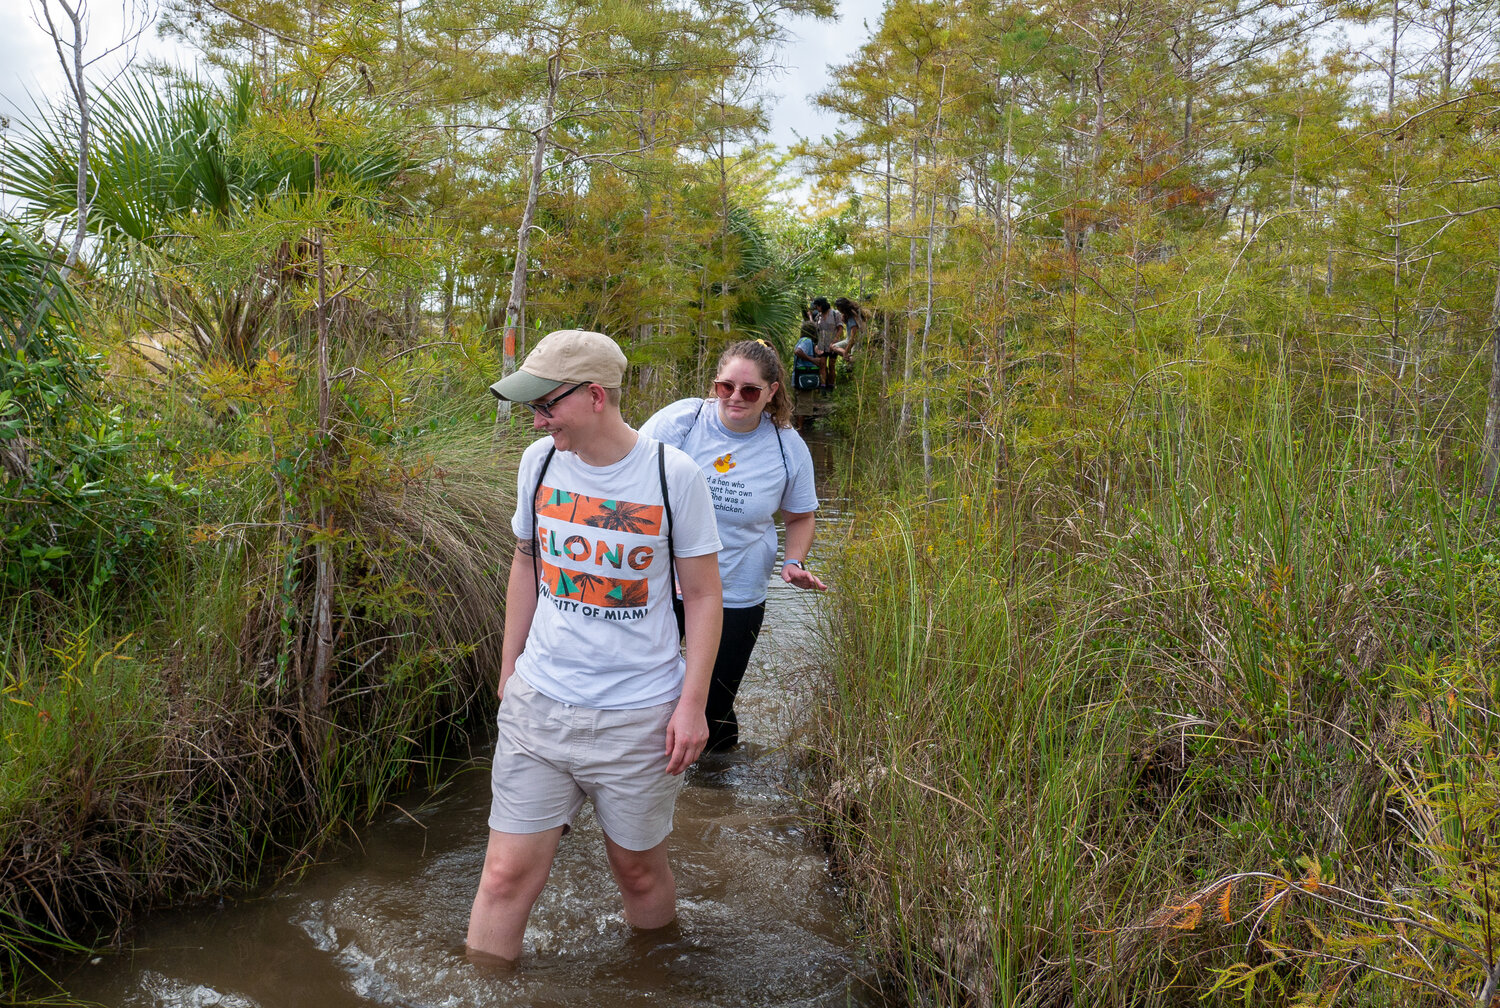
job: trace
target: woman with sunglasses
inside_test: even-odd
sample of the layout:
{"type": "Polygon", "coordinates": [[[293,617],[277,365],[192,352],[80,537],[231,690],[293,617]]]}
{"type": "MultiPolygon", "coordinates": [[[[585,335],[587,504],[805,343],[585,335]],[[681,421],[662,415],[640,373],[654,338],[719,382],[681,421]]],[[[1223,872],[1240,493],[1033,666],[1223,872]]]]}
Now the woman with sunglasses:
{"type": "Polygon", "coordinates": [[[730,750],[738,743],[738,722],[733,705],[764,618],[769,576],[775,567],[777,551],[775,515],[780,510],[786,533],[784,557],[779,569],[782,580],[801,589],[826,590],[826,584],[804,566],[814,538],[817,501],[811,455],[801,437],[790,427],[792,406],[785,384],[786,374],[777,353],[767,342],[756,340],[733,343],[719,359],[713,397],[682,399],[658,411],[641,428],[641,434],[679,447],[698,463],[709,484],[723,547],[718,555],[724,594],[724,622],[706,708],[710,736],[705,752],[730,750]]]}

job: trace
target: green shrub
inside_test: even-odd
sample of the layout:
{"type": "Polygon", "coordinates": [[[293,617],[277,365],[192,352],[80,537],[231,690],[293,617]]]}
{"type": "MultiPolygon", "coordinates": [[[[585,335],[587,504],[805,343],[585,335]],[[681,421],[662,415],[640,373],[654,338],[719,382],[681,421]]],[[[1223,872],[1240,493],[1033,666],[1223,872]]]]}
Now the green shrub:
{"type": "Polygon", "coordinates": [[[1184,1005],[1236,995],[1248,1005],[1310,1004],[1361,985],[1375,1003],[1416,1005],[1437,988],[1470,1005],[1495,963],[1485,936],[1494,923],[1495,719],[1496,538],[1485,512],[1436,463],[1434,441],[1363,420],[1335,402],[1310,409],[1271,378],[1233,425],[1216,424],[1189,403],[1167,402],[1084,465],[1099,479],[1035,461],[1024,485],[1008,485],[994,458],[935,459],[932,482],[890,467],[862,467],[892,491],[866,490],[837,565],[832,615],[832,683],[824,706],[826,828],[870,936],[915,1003],[1184,1005]]]}
{"type": "Polygon", "coordinates": [[[162,544],[161,512],[191,493],[136,449],[132,427],[120,407],[108,408],[99,402],[97,358],[85,352],[77,337],[78,308],[56,264],[14,227],[0,227],[0,317],[6,318],[4,354],[0,354],[0,580],[11,590],[41,589],[61,597],[80,587],[94,592],[116,581],[129,583],[133,591],[152,576],[162,544]]]}

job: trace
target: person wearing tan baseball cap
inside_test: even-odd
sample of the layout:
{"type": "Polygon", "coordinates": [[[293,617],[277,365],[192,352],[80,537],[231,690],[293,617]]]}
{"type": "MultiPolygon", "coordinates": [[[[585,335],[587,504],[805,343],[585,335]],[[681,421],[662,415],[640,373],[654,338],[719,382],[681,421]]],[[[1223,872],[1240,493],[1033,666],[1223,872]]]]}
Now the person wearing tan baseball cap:
{"type": "Polygon", "coordinates": [[[602,333],[583,330],[569,329],[553,331],[539,341],[516,372],[493,383],[489,390],[498,398],[514,402],[528,402],[539,399],[562,384],[596,383],[606,389],[621,388],[627,363],[626,357],[615,342],[602,333]]]}
{"type": "Polygon", "coordinates": [[[546,882],[558,843],[588,798],[592,800],[628,924],[641,929],[661,928],[676,919],[676,886],[665,848],[683,772],[700,755],[708,738],[705,705],[721,627],[722,593],[717,557],[721,544],[707,483],[697,464],[679,449],[641,435],[626,423],[619,409],[626,356],[608,335],[563,329],[541,339],[516,372],[491,385],[493,395],[529,407],[539,438],[521,454],[512,529],[517,538],[507,588],[488,845],[465,941],[473,959],[514,961],[522,952],[527,917],[546,882]],[[674,569],[686,613],[686,652],[680,651],[672,601],[674,569]]]}

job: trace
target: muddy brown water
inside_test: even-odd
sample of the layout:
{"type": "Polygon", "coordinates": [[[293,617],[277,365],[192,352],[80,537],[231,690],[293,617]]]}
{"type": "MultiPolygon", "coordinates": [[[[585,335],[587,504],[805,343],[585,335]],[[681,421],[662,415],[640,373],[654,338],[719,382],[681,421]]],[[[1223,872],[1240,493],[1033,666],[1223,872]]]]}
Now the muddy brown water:
{"type": "MultiPolygon", "coordinates": [[[[797,747],[815,672],[816,597],[772,580],[766,623],[737,705],[744,743],[734,754],[707,757],[691,770],[677,808],[671,855],[679,886],[679,925],[663,933],[636,934],[624,922],[590,808],[562,844],[549,882],[529,922],[525,956],[513,972],[487,972],[466,960],[461,943],[485,847],[490,784],[487,753],[437,792],[405,795],[376,823],[362,831],[354,850],[259,898],[152,916],[132,933],[127,951],[81,960],[55,978],[68,989],[70,1002],[125,1008],[361,1008],[368,1006],[580,1008],[627,1006],[758,1008],[879,1008],[886,1005],[844,912],[845,905],[799,800],[797,747]]],[[[831,443],[809,434],[823,486],[831,443]]],[[[842,502],[825,499],[822,520],[838,525],[842,502]]]]}

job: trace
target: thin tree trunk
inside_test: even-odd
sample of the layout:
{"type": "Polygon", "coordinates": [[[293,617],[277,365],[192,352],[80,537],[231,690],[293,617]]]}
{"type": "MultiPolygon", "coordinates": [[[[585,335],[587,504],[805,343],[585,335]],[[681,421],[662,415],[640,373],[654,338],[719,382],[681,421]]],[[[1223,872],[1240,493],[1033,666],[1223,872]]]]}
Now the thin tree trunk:
{"type": "Polygon", "coordinates": [[[1101,41],[1101,58],[1094,71],[1095,103],[1095,112],[1092,130],[1091,164],[1090,173],[1097,177],[1102,157],[1102,139],[1105,129],[1105,97],[1103,71],[1104,65],[1103,44],[1101,41]]]}
{"type": "Polygon", "coordinates": [[[730,331],[730,308],[731,284],[734,274],[729,264],[730,210],[727,191],[726,128],[724,122],[727,115],[727,95],[721,82],[719,100],[720,126],[718,140],[718,157],[721,224],[721,268],[724,272],[721,287],[721,322],[723,333],[727,336],[730,331]]]}
{"type": "Polygon", "coordinates": [[[881,329],[882,351],[881,356],[882,384],[888,386],[890,379],[891,361],[893,350],[889,325],[892,288],[891,265],[893,224],[892,207],[893,163],[890,130],[894,117],[891,101],[887,99],[885,103],[886,119],[884,211],[885,209],[883,307],[881,313],[881,329]]]}
{"type": "MultiPolygon", "coordinates": [[[[314,545],[315,585],[313,603],[313,652],[309,680],[310,688],[308,713],[321,720],[328,701],[332,674],[333,637],[332,626],[333,565],[330,545],[326,535],[319,535],[314,545]]],[[[326,478],[329,466],[328,445],[331,432],[331,388],[327,310],[326,263],[323,228],[320,224],[314,231],[316,290],[317,375],[318,401],[316,424],[316,465],[319,478],[326,478]]],[[[313,182],[315,194],[321,189],[321,152],[315,138],[313,150],[313,182]]],[[[316,518],[319,529],[326,531],[331,524],[328,506],[319,504],[316,518]]],[[[316,36],[322,5],[315,0],[311,13],[312,35],[316,36]]],[[[314,109],[313,127],[316,133],[318,125],[314,109]]]]}
{"type": "MultiPolygon", "coordinates": [[[[652,210],[652,200],[649,192],[644,192],[641,199],[641,234],[640,245],[643,250],[650,250],[653,239],[654,216],[652,210]]],[[[645,150],[651,149],[652,131],[655,127],[647,121],[646,97],[642,94],[640,101],[640,108],[636,111],[637,133],[640,149],[645,150]]],[[[643,319],[638,322],[637,335],[638,345],[647,346],[651,341],[655,327],[650,319],[643,319]]],[[[640,378],[643,383],[647,380],[647,370],[642,368],[640,378]]]]}
{"type": "Polygon", "coordinates": [[[1195,39],[1192,17],[1193,8],[1189,6],[1187,18],[1184,28],[1184,104],[1182,140],[1184,149],[1183,158],[1184,162],[1190,162],[1193,156],[1194,96],[1196,62],[1195,39]]]}
{"type": "Polygon", "coordinates": [[[1452,88],[1455,58],[1455,43],[1457,12],[1457,0],[1450,0],[1444,14],[1444,44],[1441,99],[1446,101],[1449,97],[1452,88]]]}
{"type": "Polygon", "coordinates": [[[705,388],[707,349],[707,316],[710,293],[710,282],[707,261],[698,269],[699,281],[698,303],[700,307],[696,313],[693,381],[696,388],[705,388]]]}
{"type": "Polygon", "coordinates": [[[1489,380],[1482,448],[1483,466],[1483,481],[1493,509],[1500,480],[1500,268],[1498,266],[1490,320],[1492,365],[1489,380]]]}
{"type": "Polygon", "coordinates": [[[79,112],[78,161],[76,179],[77,226],[70,250],[60,273],[66,279],[78,262],[86,233],[89,202],[88,196],[89,145],[91,123],[90,108],[84,73],[82,10],[81,4],[72,7],[64,0],[58,0],[60,6],[68,15],[74,29],[73,66],[69,78],[79,112]]]}
{"type": "Polygon", "coordinates": [[[913,285],[917,261],[917,242],[919,146],[918,138],[914,136],[912,142],[910,229],[908,248],[908,270],[906,286],[905,325],[906,334],[903,373],[903,386],[898,427],[898,438],[903,439],[910,429],[912,411],[909,390],[914,374],[915,308],[913,301],[913,285]]]}
{"type": "Polygon", "coordinates": [[[1391,7],[1391,46],[1390,63],[1388,73],[1388,114],[1394,124],[1394,110],[1398,63],[1399,33],[1399,22],[1400,0],[1392,0],[1391,7]]]}
{"type": "MultiPolygon", "coordinates": [[[[1389,355],[1390,364],[1397,368],[1397,375],[1390,388],[1389,397],[1388,423],[1393,434],[1399,401],[1399,385],[1404,372],[1404,357],[1399,350],[1400,336],[1399,316],[1400,312],[1401,230],[1394,226],[1400,218],[1396,147],[1393,139],[1388,141],[1391,164],[1391,180],[1392,198],[1390,216],[1393,227],[1393,260],[1389,355]]],[[[1398,65],[1400,0],[1391,0],[1391,40],[1388,72],[1387,117],[1390,124],[1395,124],[1395,102],[1398,65]]]]}
{"type": "Polygon", "coordinates": [[[1390,391],[1390,407],[1392,431],[1400,401],[1399,386],[1405,375],[1406,360],[1401,323],[1402,300],[1401,295],[1403,243],[1401,230],[1397,225],[1402,215],[1402,182],[1399,172],[1398,147],[1393,139],[1391,143],[1391,218],[1393,242],[1390,336],[1390,351],[1392,362],[1397,367],[1397,375],[1390,391]]]}
{"type": "MultiPolygon", "coordinates": [[[[928,348],[933,316],[934,282],[933,269],[936,228],[937,182],[935,177],[929,196],[929,220],[927,232],[926,265],[926,288],[920,354],[921,365],[925,371],[928,358],[928,348]]],[[[931,489],[934,485],[932,461],[930,424],[930,395],[924,381],[922,397],[922,419],[921,442],[925,486],[931,489]]],[[[934,126],[929,142],[929,161],[934,170],[937,163],[937,146],[940,135],[946,79],[946,65],[944,65],[940,77],[934,126]]]]}
{"type": "MultiPolygon", "coordinates": [[[[518,330],[524,323],[524,307],[526,298],[529,238],[534,221],[540,186],[560,82],[562,51],[561,45],[548,60],[549,87],[539,126],[533,133],[535,142],[529,179],[527,198],[517,235],[515,259],[503,333],[502,376],[509,376],[516,368],[518,330]]],[[[496,407],[496,425],[501,424],[510,414],[510,402],[499,398],[496,407]]]]}
{"type": "MultiPolygon", "coordinates": [[[[1391,316],[1389,353],[1392,365],[1397,368],[1397,376],[1390,389],[1389,423],[1393,434],[1399,402],[1399,385],[1405,370],[1405,357],[1401,347],[1400,313],[1401,307],[1400,296],[1402,241],[1400,228],[1395,226],[1400,219],[1400,183],[1396,140],[1388,140],[1391,163],[1391,217],[1393,236],[1393,255],[1391,316]]],[[[1396,85],[1398,69],[1400,0],[1391,0],[1391,47],[1388,71],[1388,123],[1395,125],[1395,114],[1396,85]]]]}
{"type": "MultiPolygon", "coordinates": [[[[313,613],[314,650],[311,674],[309,712],[316,717],[322,715],[327,703],[332,673],[333,638],[332,622],[333,566],[330,544],[325,535],[320,535],[315,545],[315,587],[313,613]]],[[[314,232],[316,263],[317,298],[316,304],[318,409],[316,424],[318,447],[317,454],[319,477],[326,477],[328,466],[328,442],[331,431],[331,390],[324,235],[320,225],[314,232]]],[[[319,150],[315,147],[313,153],[314,186],[321,189],[321,162],[319,150]]],[[[320,505],[317,519],[319,528],[326,531],[330,523],[328,506],[320,505]]]]}
{"type": "Polygon", "coordinates": [[[452,332],[455,303],[455,295],[456,273],[451,264],[445,263],[441,272],[443,288],[442,305],[442,333],[447,334],[452,332]]]}
{"type": "Polygon", "coordinates": [[[62,37],[53,21],[48,0],[42,0],[40,7],[61,66],[79,112],[79,125],[75,198],[76,227],[69,251],[57,273],[58,280],[48,283],[18,335],[17,350],[29,344],[31,334],[47,315],[59,292],[60,285],[66,283],[81,256],[81,251],[86,235],[89,206],[88,182],[91,121],[83,58],[84,34],[82,0],[77,0],[71,5],[65,0],[57,0],[68,17],[73,29],[72,56],[70,61],[64,50],[62,37]]]}
{"type": "Polygon", "coordinates": [[[1298,180],[1300,169],[1300,136],[1305,114],[1299,110],[1297,126],[1293,139],[1292,161],[1290,170],[1288,200],[1289,209],[1297,207],[1298,180]]]}
{"type": "Polygon", "coordinates": [[[1005,176],[1000,209],[1002,226],[1000,303],[1001,321],[996,334],[996,380],[998,389],[994,427],[998,450],[996,454],[996,485],[999,486],[1010,456],[1004,433],[1005,409],[1008,391],[1007,375],[1008,359],[1007,332],[1011,293],[1011,267],[1014,236],[1012,210],[1013,108],[1013,93],[1007,103],[1006,137],[1002,155],[1002,167],[1005,176]]]}
{"type": "Polygon", "coordinates": [[[77,223],[70,250],[58,275],[66,280],[80,258],[82,245],[86,236],[88,202],[89,141],[91,124],[90,105],[85,80],[83,1],[77,0],[72,5],[66,0],[57,0],[59,6],[68,17],[72,27],[73,36],[71,61],[64,52],[62,38],[53,22],[49,2],[43,0],[40,7],[47,24],[47,28],[79,113],[78,151],[75,194],[77,223]]]}

